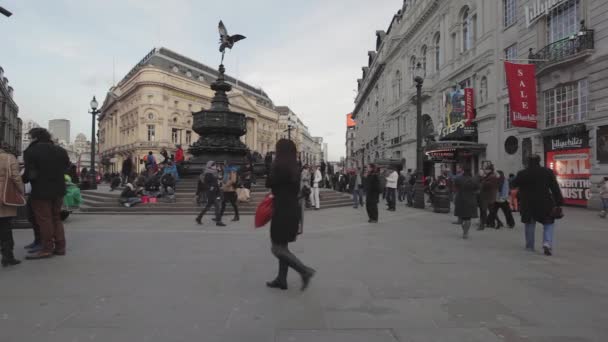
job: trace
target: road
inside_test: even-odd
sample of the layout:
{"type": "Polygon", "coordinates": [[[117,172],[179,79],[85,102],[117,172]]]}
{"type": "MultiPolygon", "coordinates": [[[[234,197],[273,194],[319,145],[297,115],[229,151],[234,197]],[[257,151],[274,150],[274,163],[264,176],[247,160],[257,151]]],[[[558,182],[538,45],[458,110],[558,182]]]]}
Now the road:
{"type": "MultiPolygon", "coordinates": [[[[600,219],[594,212],[580,209],[566,209],[566,218],[558,222],[554,257],[524,251],[522,224],[513,229],[473,231],[470,240],[461,240],[458,227],[451,224],[453,216],[400,207],[395,214],[382,210],[379,225],[369,225],[363,209],[343,208],[307,213],[304,235],[291,247],[295,254],[318,271],[308,291],[300,293],[298,276],[290,270],[289,291],[267,289],[263,284],[274,277],[278,264],[270,252],[267,228],[254,230],[251,216],[224,229],[212,225],[196,226],[192,217],[124,216],[73,216],[67,226],[68,256],[39,261],[27,261],[15,268],[0,269],[0,342],[43,341],[174,341],[235,342],[239,341],[314,342],[344,341],[355,342],[457,342],[571,342],[608,341],[608,221],[600,219]]],[[[18,257],[24,257],[23,245],[30,242],[31,231],[15,231],[18,257]]],[[[536,246],[540,251],[540,227],[536,246]]]]}

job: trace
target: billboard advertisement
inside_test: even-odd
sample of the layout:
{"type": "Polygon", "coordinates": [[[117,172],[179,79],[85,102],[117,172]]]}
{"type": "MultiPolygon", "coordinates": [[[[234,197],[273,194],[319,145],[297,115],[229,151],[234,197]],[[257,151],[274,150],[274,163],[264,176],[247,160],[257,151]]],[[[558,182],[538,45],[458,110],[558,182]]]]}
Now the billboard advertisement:
{"type": "Polygon", "coordinates": [[[473,121],[475,117],[474,93],[473,88],[462,88],[458,85],[443,93],[442,105],[445,114],[444,123],[439,132],[440,140],[468,140],[476,134],[476,128],[473,121]]]}
{"type": "Polygon", "coordinates": [[[546,166],[553,170],[556,175],[566,205],[581,206],[587,206],[587,203],[590,198],[590,181],[591,159],[588,136],[585,131],[581,134],[562,136],[545,137],[546,166]]]}

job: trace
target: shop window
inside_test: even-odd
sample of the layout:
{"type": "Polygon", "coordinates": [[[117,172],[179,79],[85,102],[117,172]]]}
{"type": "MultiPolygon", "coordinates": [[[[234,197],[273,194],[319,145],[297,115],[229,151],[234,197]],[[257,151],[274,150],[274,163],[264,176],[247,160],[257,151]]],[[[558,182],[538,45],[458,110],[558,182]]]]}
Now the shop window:
{"type": "Polygon", "coordinates": [[[544,96],[545,128],[560,126],[573,123],[580,122],[586,119],[588,111],[588,83],[587,79],[583,79],[576,82],[566,84],[556,88],[545,91],[544,96]]]}

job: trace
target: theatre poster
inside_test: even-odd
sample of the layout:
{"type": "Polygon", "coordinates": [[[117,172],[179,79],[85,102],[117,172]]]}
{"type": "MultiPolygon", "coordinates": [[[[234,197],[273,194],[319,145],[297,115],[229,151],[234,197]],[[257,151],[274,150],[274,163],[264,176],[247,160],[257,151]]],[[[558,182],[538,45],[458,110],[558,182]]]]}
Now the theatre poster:
{"type": "Polygon", "coordinates": [[[590,198],[590,181],[591,159],[588,132],[581,132],[581,133],[565,135],[545,137],[544,141],[546,158],[546,166],[553,170],[556,175],[566,205],[579,206],[587,206],[587,203],[590,198]]]}

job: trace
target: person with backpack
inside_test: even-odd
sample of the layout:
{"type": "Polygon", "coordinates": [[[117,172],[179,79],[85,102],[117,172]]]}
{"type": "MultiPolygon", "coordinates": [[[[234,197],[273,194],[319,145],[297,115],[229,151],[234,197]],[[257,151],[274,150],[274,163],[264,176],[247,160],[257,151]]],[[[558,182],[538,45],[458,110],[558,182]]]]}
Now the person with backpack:
{"type": "Polygon", "coordinates": [[[238,178],[236,168],[232,167],[226,167],[225,170],[225,174],[224,181],[222,189],[223,193],[223,198],[220,213],[220,217],[222,217],[225,211],[227,202],[231,204],[235,212],[234,218],[232,220],[233,222],[240,221],[239,210],[237,203],[237,196],[238,178]]]}

